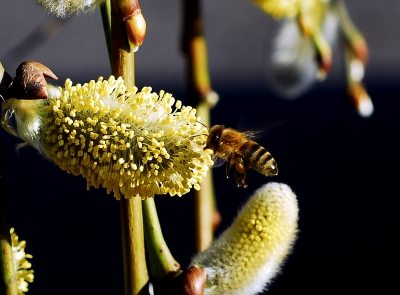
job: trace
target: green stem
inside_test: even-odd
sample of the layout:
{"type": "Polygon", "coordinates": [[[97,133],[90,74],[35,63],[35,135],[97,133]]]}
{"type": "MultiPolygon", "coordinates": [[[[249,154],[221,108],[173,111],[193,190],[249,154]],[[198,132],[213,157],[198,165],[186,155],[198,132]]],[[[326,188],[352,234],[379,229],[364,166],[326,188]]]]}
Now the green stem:
{"type": "Polygon", "coordinates": [[[2,151],[2,144],[0,139],[0,182],[0,273],[1,277],[0,288],[0,293],[7,295],[16,295],[18,294],[15,269],[12,248],[10,232],[10,228],[8,224],[7,213],[7,203],[5,193],[4,181],[3,174],[2,151]]]}
{"type": "MultiPolygon", "coordinates": [[[[316,59],[317,64],[318,62],[318,78],[324,79],[329,71],[332,65],[332,52],[331,47],[329,43],[326,39],[321,30],[322,24],[315,14],[310,10],[312,8],[306,3],[301,2],[299,8],[299,13],[297,17],[299,28],[305,38],[309,38],[312,42],[315,49],[316,59]]],[[[318,16],[323,17],[324,15],[318,16]]]]}
{"type": "Polygon", "coordinates": [[[342,0],[332,1],[332,8],[338,16],[340,21],[340,27],[345,40],[350,49],[354,52],[355,56],[359,59],[365,64],[367,63],[368,55],[368,48],[365,39],[363,35],[357,28],[352,21],[348,13],[344,3],[342,0]]]}
{"type": "MultiPolygon", "coordinates": [[[[123,199],[123,197],[120,202],[122,237],[124,268],[125,295],[133,295],[145,293],[145,286],[148,281],[148,276],[145,255],[142,210],[140,198],[123,199]]],[[[134,66],[134,54],[130,49],[129,43],[127,37],[125,23],[117,17],[121,2],[120,0],[113,0],[111,3],[111,30],[110,55],[112,74],[116,77],[122,76],[128,89],[135,85],[134,66]]]]}
{"type": "Polygon", "coordinates": [[[113,0],[111,3],[111,47],[110,45],[111,59],[110,57],[111,63],[112,73],[117,79],[120,75],[124,80],[125,84],[128,89],[135,86],[135,72],[134,53],[135,52],[131,51],[126,31],[125,22],[117,18],[120,1],[124,0],[113,0]]]}
{"type": "MultiPolygon", "coordinates": [[[[351,73],[352,69],[352,61],[357,57],[355,57],[353,52],[349,46],[345,45],[344,51],[345,59],[345,65],[346,71],[347,85],[350,85],[355,82],[351,73]]],[[[361,81],[356,81],[359,82],[361,81]]]]}
{"type": "MultiPolygon", "coordinates": [[[[194,191],[194,207],[195,213],[194,215],[196,224],[195,225],[195,231],[196,235],[195,240],[195,251],[200,252],[206,249],[212,241],[215,224],[215,219],[219,214],[216,208],[215,196],[214,191],[212,175],[212,169],[210,169],[201,183],[201,189],[198,191],[194,191]]],[[[204,102],[197,105],[198,115],[202,118],[202,122],[208,126],[210,126],[210,108],[207,103],[204,102]]]]}
{"type": "Polygon", "coordinates": [[[198,0],[183,0],[184,10],[184,27],[182,47],[187,59],[189,95],[191,102],[196,105],[200,103],[212,90],[209,75],[207,55],[206,41],[203,34],[203,28],[200,1],[198,0]]]}
{"type": "MultiPolygon", "coordinates": [[[[103,26],[106,42],[109,59],[111,56],[111,5],[110,0],[105,0],[100,6],[100,8],[102,19],[103,26]]],[[[111,59],[110,62],[111,64],[111,59]]]]}
{"type": "Polygon", "coordinates": [[[123,253],[124,269],[124,277],[125,295],[146,294],[145,288],[144,288],[148,280],[147,267],[146,265],[143,227],[143,223],[141,207],[141,199],[137,197],[129,199],[122,198],[120,201],[121,223],[123,253]]]}
{"type": "MultiPolygon", "coordinates": [[[[203,35],[203,29],[200,0],[183,0],[184,29],[183,36],[182,47],[187,59],[189,100],[191,105],[197,108],[204,124],[210,127],[210,109],[217,101],[217,95],[212,91],[208,66],[206,41],[203,35]]],[[[210,243],[213,237],[213,214],[217,214],[215,203],[211,170],[202,182],[200,191],[194,191],[196,234],[195,248],[197,252],[204,250],[210,243]]]]}
{"type": "Polygon", "coordinates": [[[323,35],[320,29],[321,28],[316,27],[313,32],[312,35],[312,40],[316,51],[316,55],[317,61],[319,65],[319,78],[324,79],[329,71],[332,65],[332,52],[331,47],[326,39],[323,35]]]}
{"type": "Polygon", "coordinates": [[[143,215],[146,244],[150,266],[150,271],[151,275],[155,280],[160,281],[173,277],[180,269],[180,265],[173,257],[164,239],[158,217],[155,204],[154,198],[148,198],[142,202],[143,208],[143,215]]]}

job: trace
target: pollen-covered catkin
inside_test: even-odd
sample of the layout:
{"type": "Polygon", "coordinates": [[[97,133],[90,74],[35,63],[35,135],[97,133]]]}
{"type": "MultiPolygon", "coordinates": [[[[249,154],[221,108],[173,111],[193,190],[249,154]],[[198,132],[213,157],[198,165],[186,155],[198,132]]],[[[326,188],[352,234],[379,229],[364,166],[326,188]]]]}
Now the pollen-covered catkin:
{"type": "Polygon", "coordinates": [[[319,14],[322,8],[323,9],[331,0],[251,0],[253,3],[263,10],[268,14],[277,19],[287,17],[285,18],[289,18],[296,17],[300,11],[306,11],[314,15],[319,14]]]}
{"type": "Polygon", "coordinates": [[[296,237],[297,229],[298,210],[296,196],[287,185],[278,183],[269,183],[257,190],[243,208],[231,226],[203,252],[199,253],[192,261],[192,265],[206,269],[207,279],[204,294],[245,295],[256,294],[266,288],[267,283],[276,275],[283,261],[290,251],[296,237]]]}
{"type": "Polygon", "coordinates": [[[77,14],[81,12],[91,11],[105,0],[36,0],[38,4],[43,7],[51,13],[59,17],[66,17],[73,13],[77,14]]]}
{"type": "Polygon", "coordinates": [[[183,106],[168,93],[162,91],[158,94],[151,91],[151,87],[144,87],[140,92],[136,87],[127,90],[122,79],[111,76],[108,80],[99,79],[86,84],[73,86],[71,81],[67,80],[64,88],[49,89],[49,99],[26,101],[11,99],[3,103],[3,111],[2,122],[4,127],[38,149],[56,163],[62,169],[74,175],[81,175],[86,178],[88,186],[105,187],[108,193],[112,192],[118,200],[122,195],[126,198],[136,197],[147,198],[159,194],[182,195],[188,192],[191,188],[200,189],[199,185],[212,163],[209,150],[203,151],[208,133],[208,129],[198,122],[195,109],[183,106]],[[17,125],[16,131],[9,122],[10,114],[14,114],[17,125]]]}
{"type": "Polygon", "coordinates": [[[34,272],[31,268],[32,264],[26,259],[31,259],[32,255],[25,253],[26,241],[20,241],[18,237],[13,228],[10,229],[12,248],[14,260],[14,265],[16,273],[16,277],[18,293],[20,295],[26,294],[23,292],[28,292],[28,283],[32,283],[34,279],[34,272]]]}

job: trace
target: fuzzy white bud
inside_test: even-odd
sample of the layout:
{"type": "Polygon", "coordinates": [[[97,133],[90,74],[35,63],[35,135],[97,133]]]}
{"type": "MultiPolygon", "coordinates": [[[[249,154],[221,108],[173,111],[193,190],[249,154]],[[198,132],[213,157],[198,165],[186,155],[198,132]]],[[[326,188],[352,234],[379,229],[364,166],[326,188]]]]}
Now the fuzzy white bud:
{"type": "Polygon", "coordinates": [[[51,13],[59,17],[66,17],[72,14],[77,14],[83,12],[91,11],[95,9],[95,8],[105,0],[37,0],[38,4],[43,7],[51,13]]]}

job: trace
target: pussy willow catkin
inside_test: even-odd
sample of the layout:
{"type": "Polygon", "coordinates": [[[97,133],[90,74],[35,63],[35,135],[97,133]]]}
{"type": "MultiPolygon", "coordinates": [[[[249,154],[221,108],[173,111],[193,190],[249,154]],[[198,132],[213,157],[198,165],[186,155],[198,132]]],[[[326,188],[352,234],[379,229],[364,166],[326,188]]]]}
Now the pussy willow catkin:
{"type": "Polygon", "coordinates": [[[269,183],[256,191],[243,208],[231,226],[203,252],[194,257],[192,264],[205,269],[207,273],[206,287],[204,293],[206,295],[250,295],[260,293],[278,272],[283,261],[290,251],[296,237],[297,229],[298,210],[296,196],[287,185],[279,183],[269,183]]]}
{"type": "Polygon", "coordinates": [[[285,17],[294,17],[298,15],[300,11],[306,11],[311,14],[313,18],[321,12],[330,1],[331,0],[251,0],[254,4],[258,6],[267,13],[277,19],[285,17]]]}
{"type": "Polygon", "coordinates": [[[36,0],[39,5],[40,5],[53,14],[60,17],[66,17],[73,13],[77,14],[83,12],[95,10],[94,9],[105,0],[36,0]]]}
{"type": "Polygon", "coordinates": [[[50,88],[48,100],[33,100],[27,101],[11,99],[3,103],[2,123],[6,130],[19,137],[42,152],[62,169],[74,175],[81,175],[86,178],[88,186],[105,187],[108,193],[112,191],[118,200],[122,194],[125,198],[136,197],[147,198],[159,194],[182,195],[188,192],[191,188],[200,189],[199,184],[212,163],[209,150],[203,151],[208,131],[199,121],[194,108],[182,106],[180,101],[175,101],[171,94],[162,91],[158,94],[151,92],[151,87],[144,87],[140,93],[136,87],[127,90],[122,79],[111,76],[108,80],[99,79],[86,84],[73,86],[71,81],[67,80],[64,88],[50,88]],[[9,119],[15,115],[16,127],[12,126],[9,119]]]}
{"type": "Polygon", "coordinates": [[[11,228],[10,231],[11,236],[12,248],[14,260],[14,265],[16,273],[16,277],[18,293],[20,295],[26,294],[24,293],[28,291],[28,283],[32,283],[34,278],[34,272],[31,268],[32,264],[26,259],[31,259],[32,255],[25,253],[26,241],[20,241],[18,237],[13,228],[11,228]]]}

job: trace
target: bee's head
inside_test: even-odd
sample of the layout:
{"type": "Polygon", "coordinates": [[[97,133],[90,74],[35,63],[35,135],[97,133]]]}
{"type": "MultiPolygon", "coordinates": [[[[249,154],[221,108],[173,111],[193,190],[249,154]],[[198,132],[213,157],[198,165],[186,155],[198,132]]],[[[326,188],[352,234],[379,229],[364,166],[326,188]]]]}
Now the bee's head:
{"type": "Polygon", "coordinates": [[[219,145],[221,137],[222,132],[225,128],[224,125],[215,125],[210,129],[208,138],[204,150],[207,149],[212,149],[214,152],[216,149],[219,145]]]}

